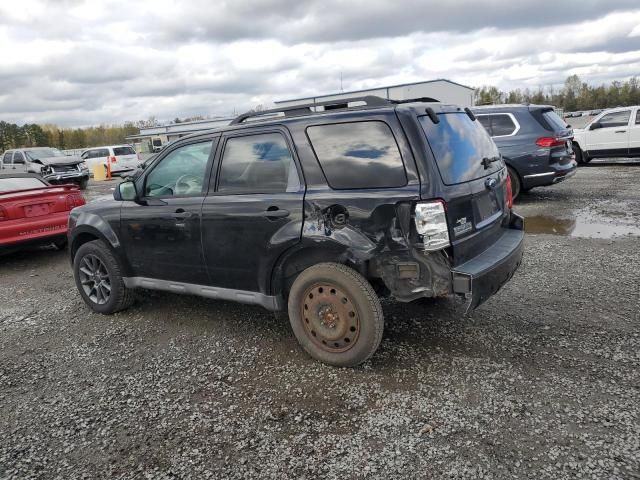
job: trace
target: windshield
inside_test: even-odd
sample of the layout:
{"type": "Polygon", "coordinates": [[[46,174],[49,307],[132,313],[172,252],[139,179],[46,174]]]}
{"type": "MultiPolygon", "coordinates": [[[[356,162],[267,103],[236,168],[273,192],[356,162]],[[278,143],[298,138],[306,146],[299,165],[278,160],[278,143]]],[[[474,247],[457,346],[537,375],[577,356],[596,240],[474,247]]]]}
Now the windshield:
{"type": "Polygon", "coordinates": [[[0,178],[0,193],[4,193],[13,191],[44,187],[48,185],[37,178],[29,177],[19,177],[13,178],[0,178]]]}
{"type": "Polygon", "coordinates": [[[472,121],[465,112],[438,114],[439,121],[436,125],[428,116],[421,116],[419,119],[436,161],[443,182],[448,185],[459,184],[486,176],[500,170],[503,166],[498,149],[486,131],[478,121],[472,121]]]}
{"type": "Polygon", "coordinates": [[[65,156],[60,150],[53,148],[45,148],[47,149],[42,149],[28,150],[25,152],[31,160],[36,160],[46,158],[61,157],[65,156]]]}

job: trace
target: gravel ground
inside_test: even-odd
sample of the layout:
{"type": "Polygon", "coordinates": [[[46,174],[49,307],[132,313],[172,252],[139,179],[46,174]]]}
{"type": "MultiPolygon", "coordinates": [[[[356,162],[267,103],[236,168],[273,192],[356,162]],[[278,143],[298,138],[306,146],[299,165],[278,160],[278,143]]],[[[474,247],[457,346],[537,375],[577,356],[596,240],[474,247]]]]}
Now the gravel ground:
{"type": "MultiPolygon", "coordinates": [[[[34,249],[0,257],[0,478],[330,478],[576,478],[640,479],[640,334],[639,239],[632,229],[640,227],[640,165],[602,163],[580,169],[574,178],[552,188],[533,190],[516,205],[521,214],[537,220],[537,233],[527,234],[525,263],[510,283],[469,317],[461,317],[446,300],[424,305],[384,304],[387,326],[380,350],[369,363],[354,369],[335,369],[313,361],[298,348],[287,323],[258,308],[162,293],[143,293],[134,308],[108,318],[90,312],[76,292],[66,253],[47,249],[34,249]],[[579,229],[592,220],[596,228],[579,229]]],[[[92,185],[89,196],[110,192],[111,184],[92,185]]]]}

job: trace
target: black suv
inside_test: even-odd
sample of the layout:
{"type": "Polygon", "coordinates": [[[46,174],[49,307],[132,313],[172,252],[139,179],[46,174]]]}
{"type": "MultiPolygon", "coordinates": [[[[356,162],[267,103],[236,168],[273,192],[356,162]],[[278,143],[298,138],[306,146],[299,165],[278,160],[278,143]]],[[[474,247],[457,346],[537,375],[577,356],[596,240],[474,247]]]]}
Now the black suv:
{"type": "Polygon", "coordinates": [[[535,187],[553,185],[574,175],[577,167],[572,148],[573,131],[555,112],[553,106],[539,105],[518,105],[497,105],[474,107],[473,112],[492,137],[499,149],[508,168],[511,179],[514,199],[523,191],[527,191],[535,187]]]}
{"type": "Polygon", "coordinates": [[[293,331],[305,350],[317,359],[338,366],[354,366],[372,356],[381,341],[384,322],[379,296],[386,295],[402,302],[454,294],[466,300],[467,308],[475,308],[510,279],[522,260],[523,220],[511,211],[510,186],[506,169],[495,145],[469,109],[419,101],[400,103],[365,96],[336,106],[328,102],[241,115],[227,127],[182,138],[163,150],[149,166],[118,186],[113,200],[97,201],[71,211],[69,241],[76,284],[83,299],[94,311],[109,314],[130,306],[135,288],[147,288],[260,305],[272,311],[287,310],[293,331]]]}

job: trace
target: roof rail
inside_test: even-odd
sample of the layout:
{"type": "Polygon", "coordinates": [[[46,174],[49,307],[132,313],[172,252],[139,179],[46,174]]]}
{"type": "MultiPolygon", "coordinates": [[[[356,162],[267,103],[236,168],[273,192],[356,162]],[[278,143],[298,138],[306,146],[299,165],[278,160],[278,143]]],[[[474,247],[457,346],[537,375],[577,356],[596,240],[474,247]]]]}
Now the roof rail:
{"type": "Polygon", "coordinates": [[[344,98],[327,101],[305,104],[259,111],[249,111],[238,116],[230,122],[230,125],[239,124],[250,118],[255,117],[268,116],[264,120],[271,120],[275,114],[282,113],[286,117],[292,117],[324,112],[317,112],[312,108],[319,107],[335,106],[339,108],[329,109],[332,110],[338,110],[342,106],[346,104],[348,109],[348,103],[359,102],[363,102],[369,107],[389,106],[398,103],[394,101],[375,96],[365,96],[359,97],[344,98]]]}

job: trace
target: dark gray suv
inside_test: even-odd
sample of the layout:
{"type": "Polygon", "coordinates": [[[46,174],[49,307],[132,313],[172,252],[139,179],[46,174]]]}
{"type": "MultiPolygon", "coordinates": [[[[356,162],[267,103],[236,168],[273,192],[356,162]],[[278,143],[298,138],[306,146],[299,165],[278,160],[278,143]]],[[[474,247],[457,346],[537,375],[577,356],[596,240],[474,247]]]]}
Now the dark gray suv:
{"type": "Polygon", "coordinates": [[[512,211],[509,177],[495,145],[468,109],[421,101],[393,102],[375,96],[242,114],[228,126],[182,138],[170,144],[147,167],[119,185],[112,200],[97,201],[73,210],[69,222],[70,251],[76,283],[83,300],[96,312],[110,314],[130,306],[135,288],[146,288],[256,304],[275,311],[287,310],[293,331],[305,350],[318,359],[337,366],[353,366],[368,359],[379,346],[384,326],[380,295],[406,303],[428,297],[456,296],[475,309],[508,281],[520,264],[523,251],[523,220],[512,211]]]}
{"type": "Polygon", "coordinates": [[[552,106],[515,104],[517,105],[496,105],[476,107],[473,110],[477,118],[489,133],[498,147],[508,168],[511,179],[514,199],[522,192],[535,187],[552,185],[568,178],[574,174],[577,166],[572,148],[573,130],[557,115],[552,106]]]}

